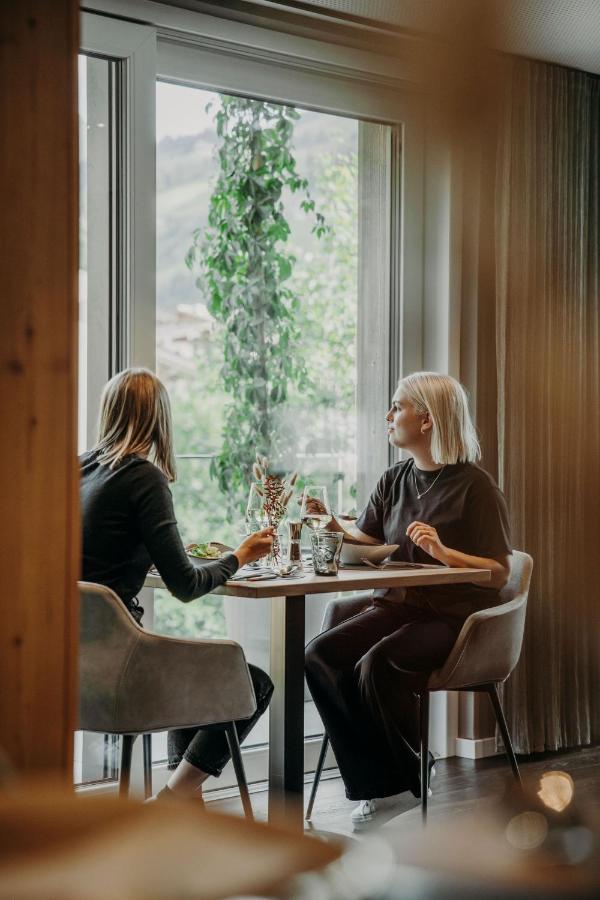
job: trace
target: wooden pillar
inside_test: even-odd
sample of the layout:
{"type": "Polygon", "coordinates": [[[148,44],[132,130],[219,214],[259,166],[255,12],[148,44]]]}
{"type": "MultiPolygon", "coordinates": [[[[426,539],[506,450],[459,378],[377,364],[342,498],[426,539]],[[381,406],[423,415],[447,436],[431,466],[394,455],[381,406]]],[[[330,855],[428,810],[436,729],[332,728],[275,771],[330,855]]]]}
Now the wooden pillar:
{"type": "Polygon", "coordinates": [[[76,0],[2,0],[0,7],[0,253],[1,316],[0,341],[0,402],[2,433],[0,457],[0,747],[18,771],[50,769],[71,777],[76,698],[77,605],[76,584],[79,566],[79,530],[76,456],[78,215],[77,70],[79,10],[76,0]]]}

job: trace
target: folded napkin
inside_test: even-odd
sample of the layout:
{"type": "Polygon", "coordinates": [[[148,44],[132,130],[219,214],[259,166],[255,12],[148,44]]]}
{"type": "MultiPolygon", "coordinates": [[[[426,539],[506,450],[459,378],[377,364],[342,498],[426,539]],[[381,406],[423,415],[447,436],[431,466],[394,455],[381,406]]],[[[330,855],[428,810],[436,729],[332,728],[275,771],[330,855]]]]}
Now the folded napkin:
{"type": "Polygon", "coordinates": [[[246,565],[239,568],[235,574],[229,579],[231,581],[244,580],[250,577],[255,578],[262,576],[271,576],[275,574],[271,568],[262,566],[256,567],[246,565]]]}

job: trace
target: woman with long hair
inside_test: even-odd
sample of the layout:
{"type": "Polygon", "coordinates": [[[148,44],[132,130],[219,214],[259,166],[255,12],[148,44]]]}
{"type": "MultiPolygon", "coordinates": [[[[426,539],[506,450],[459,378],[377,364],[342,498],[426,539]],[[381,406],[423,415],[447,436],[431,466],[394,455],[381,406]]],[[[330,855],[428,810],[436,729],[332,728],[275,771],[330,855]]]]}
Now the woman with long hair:
{"type": "Polygon", "coordinates": [[[444,663],[466,618],[473,612],[499,603],[499,591],[508,579],[511,549],[506,501],[491,476],[476,464],[481,454],[463,386],[450,376],[421,371],[401,379],[386,417],[389,442],[407,452],[410,457],[385,470],[354,527],[333,521],[329,527],[361,542],[399,544],[391,559],[458,567],[491,569],[491,581],[485,585],[475,583],[377,590],[361,612],[316,637],[306,648],[306,678],[335,754],[349,799],[360,801],[351,818],[356,829],[373,821],[379,811],[392,807],[407,790],[420,797],[419,722],[415,691],[426,684],[429,674],[444,663]]]}
{"type": "MultiPolygon", "coordinates": [[[[273,529],[267,528],[249,536],[231,553],[196,569],[189,560],[178,531],[169,483],[176,479],[170,407],[167,391],[161,381],[150,370],[130,368],[114,376],[105,387],[102,395],[98,441],[93,449],[80,457],[82,529],[82,580],[106,585],[117,594],[139,624],[144,613],[137,600],[150,566],[156,567],[169,591],[179,600],[188,602],[213,590],[233,575],[240,566],[265,556],[272,547],[273,529]]],[[[229,756],[226,738],[221,731],[189,728],[170,731],[168,735],[168,766],[173,771],[165,791],[185,795],[200,793],[202,784],[209,775],[219,775],[229,756]]],[[[268,706],[273,689],[272,681],[261,669],[249,665],[257,701],[257,711],[251,719],[236,723],[241,741],[268,706]]]]}

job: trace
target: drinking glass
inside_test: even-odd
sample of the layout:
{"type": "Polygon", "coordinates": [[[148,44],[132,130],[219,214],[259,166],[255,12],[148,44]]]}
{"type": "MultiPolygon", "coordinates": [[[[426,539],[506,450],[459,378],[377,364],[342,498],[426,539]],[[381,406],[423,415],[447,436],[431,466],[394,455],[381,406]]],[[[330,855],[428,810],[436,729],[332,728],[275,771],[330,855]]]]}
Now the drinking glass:
{"type": "Polygon", "coordinates": [[[326,486],[308,486],[304,488],[301,511],[301,522],[315,532],[323,529],[332,521],[332,513],[328,498],[326,486]]]}
{"type": "Polygon", "coordinates": [[[314,532],[311,536],[311,543],[313,566],[315,575],[332,576],[338,575],[339,560],[343,541],[343,534],[339,532],[326,532],[321,530],[314,532]]]}
{"type": "Polygon", "coordinates": [[[267,526],[268,522],[264,510],[264,497],[262,493],[262,489],[259,483],[253,482],[250,487],[246,510],[245,518],[246,534],[251,534],[256,532],[267,526]]]}
{"type": "MultiPolygon", "coordinates": [[[[260,483],[254,482],[250,486],[245,518],[245,534],[249,535],[267,527],[269,523],[264,511],[264,497],[262,493],[262,487],[260,483]]],[[[261,561],[256,561],[248,565],[253,567],[257,567],[261,565],[261,561]]]]}

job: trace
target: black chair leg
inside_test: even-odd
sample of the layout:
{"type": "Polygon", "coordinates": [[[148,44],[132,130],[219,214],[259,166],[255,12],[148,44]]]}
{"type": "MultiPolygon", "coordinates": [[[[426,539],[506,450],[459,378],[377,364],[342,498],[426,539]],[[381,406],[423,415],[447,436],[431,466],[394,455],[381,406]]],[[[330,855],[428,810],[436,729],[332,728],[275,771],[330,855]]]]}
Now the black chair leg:
{"type": "Polygon", "coordinates": [[[129,791],[132,756],[133,746],[136,736],[126,734],[121,736],[121,762],[120,769],[119,796],[122,798],[127,796],[129,791]]]}
{"type": "Polygon", "coordinates": [[[488,694],[490,698],[502,737],[506,754],[510,763],[512,771],[517,782],[521,785],[521,778],[507,725],[500,701],[497,686],[494,682],[488,689],[488,694]]]}
{"type": "Polygon", "coordinates": [[[226,735],[232,760],[240,792],[244,813],[247,819],[253,821],[254,819],[245,773],[237,731],[234,722],[226,724],[225,729],[226,735]]]}
{"type": "Polygon", "coordinates": [[[152,794],[152,734],[143,734],[143,759],[144,781],[144,796],[147,800],[152,794]]]}
{"type": "Polygon", "coordinates": [[[306,812],[305,819],[308,821],[311,817],[313,807],[321,777],[329,742],[328,735],[324,733],[314,777],[310,796],[306,812]]]}
{"type": "Polygon", "coordinates": [[[429,691],[424,691],[420,693],[420,775],[422,822],[424,826],[427,821],[427,810],[429,779],[429,691]]]}

